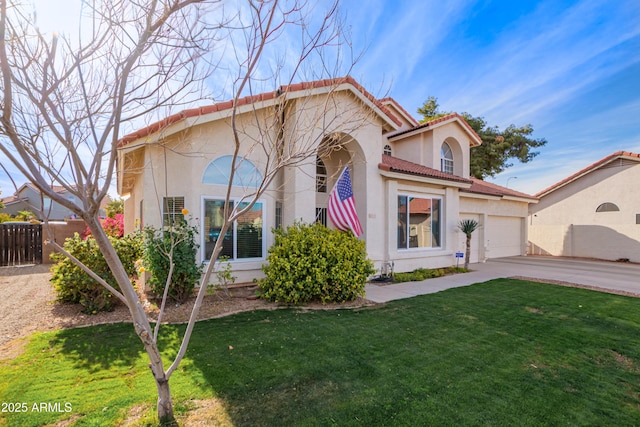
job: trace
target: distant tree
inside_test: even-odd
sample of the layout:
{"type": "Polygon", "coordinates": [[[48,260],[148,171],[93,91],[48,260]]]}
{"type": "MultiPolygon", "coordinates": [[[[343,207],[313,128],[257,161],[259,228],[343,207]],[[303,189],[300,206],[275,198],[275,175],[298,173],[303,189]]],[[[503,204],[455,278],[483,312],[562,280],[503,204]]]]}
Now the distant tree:
{"type": "MultiPolygon", "coordinates": [[[[1,199],[0,201],[0,209],[4,209],[4,205],[1,199]]],[[[0,191],[0,196],[2,193],[2,191],[0,191]]]]}
{"type": "MultiPolygon", "coordinates": [[[[548,142],[543,138],[535,139],[530,136],[534,130],[531,124],[518,127],[512,124],[502,131],[496,126],[490,127],[482,117],[477,117],[465,112],[461,114],[467,122],[482,139],[482,145],[471,148],[470,171],[471,175],[479,179],[483,179],[489,176],[493,176],[514,165],[508,161],[514,158],[525,164],[531,160],[540,153],[532,149],[544,146],[548,142]]],[[[437,98],[430,96],[417,111],[423,116],[422,122],[430,121],[452,113],[439,110],[437,98]]]]}
{"type": "Polygon", "coordinates": [[[26,210],[20,210],[22,211],[18,211],[17,215],[15,215],[15,219],[21,221],[29,221],[33,219],[35,219],[35,214],[30,211],[26,210]]]}
{"type": "Polygon", "coordinates": [[[107,204],[105,208],[107,217],[110,218],[116,218],[117,213],[118,214],[124,214],[124,200],[120,198],[118,198],[111,201],[107,204]]]}

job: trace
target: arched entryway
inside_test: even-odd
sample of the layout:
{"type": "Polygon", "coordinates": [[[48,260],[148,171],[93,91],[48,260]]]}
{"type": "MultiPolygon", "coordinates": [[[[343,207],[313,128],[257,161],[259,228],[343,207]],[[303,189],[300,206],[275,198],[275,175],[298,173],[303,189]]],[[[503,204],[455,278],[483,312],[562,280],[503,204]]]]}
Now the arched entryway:
{"type": "Polygon", "coordinates": [[[349,166],[354,197],[359,218],[362,225],[366,230],[365,220],[366,204],[366,165],[364,153],[358,142],[348,134],[340,133],[336,133],[325,136],[318,148],[316,160],[316,222],[320,222],[329,227],[334,228],[327,214],[327,207],[330,193],[344,168],[349,166]]]}

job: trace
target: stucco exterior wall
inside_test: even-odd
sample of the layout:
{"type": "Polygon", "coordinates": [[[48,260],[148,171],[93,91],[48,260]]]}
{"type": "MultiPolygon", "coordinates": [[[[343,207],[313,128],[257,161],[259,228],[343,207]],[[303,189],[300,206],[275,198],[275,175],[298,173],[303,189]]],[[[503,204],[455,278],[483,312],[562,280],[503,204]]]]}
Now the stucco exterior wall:
{"type": "Polygon", "coordinates": [[[640,263],[640,225],[637,216],[640,212],[640,198],[635,196],[637,183],[640,182],[640,163],[630,164],[626,163],[598,169],[563,187],[542,198],[538,204],[531,206],[529,220],[529,251],[534,254],[544,254],[560,256],[590,257],[613,260],[624,258],[640,263]],[[595,212],[599,205],[606,202],[613,203],[621,210],[614,212],[595,212]]]}
{"type": "MultiPolygon", "coordinates": [[[[481,226],[472,235],[473,249],[479,252],[473,253],[471,259],[476,259],[481,262],[487,259],[509,256],[526,255],[528,203],[514,200],[506,200],[490,196],[480,196],[461,192],[461,218],[476,219],[481,226]]],[[[460,237],[461,247],[464,239],[460,237]]]]}

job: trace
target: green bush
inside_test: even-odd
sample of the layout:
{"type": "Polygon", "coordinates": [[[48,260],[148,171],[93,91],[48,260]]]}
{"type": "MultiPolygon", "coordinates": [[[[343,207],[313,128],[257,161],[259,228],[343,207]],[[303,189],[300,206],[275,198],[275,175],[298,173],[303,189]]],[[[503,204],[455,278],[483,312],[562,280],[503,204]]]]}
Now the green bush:
{"type": "MultiPolygon", "coordinates": [[[[94,314],[100,311],[113,311],[115,300],[113,294],[106,289],[61,253],[54,253],[50,256],[56,263],[51,267],[52,275],[51,281],[57,294],[57,301],[65,303],[77,303],[82,305],[85,313],[94,314]]],[[[117,290],[120,289],[95,241],[91,236],[84,241],[77,232],[73,237],[67,239],[63,247],[68,252],[75,257],[117,290]]],[[[142,235],[134,233],[120,239],[109,238],[129,277],[135,275],[135,261],[142,256],[142,235]]]]}
{"type": "Polygon", "coordinates": [[[152,274],[148,281],[152,291],[160,298],[163,294],[170,267],[169,255],[173,246],[173,257],[174,269],[167,297],[176,302],[182,303],[192,295],[195,285],[198,281],[202,272],[202,265],[196,264],[196,253],[199,246],[196,242],[197,227],[191,226],[184,220],[178,220],[173,227],[160,230],[152,227],[145,228],[145,239],[144,262],[145,268],[152,274]]]}
{"type": "Polygon", "coordinates": [[[469,272],[467,270],[461,267],[448,267],[444,268],[430,269],[423,268],[419,268],[411,272],[399,273],[394,273],[394,282],[398,283],[403,282],[415,281],[419,281],[427,279],[434,278],[452,274],[469,272]]]}
{"type": "Polygon", "coordinates": [[[275,229],[275,242],[268,251],[267,264],[263,265],[263,271],[267,277],[258,281],[263,298],[278,302],[301,304],[311,301],[330,302],[341,302],[353,300],[359,296],[363,296],[366,280],[374,271],[372,262],[367,258],[365,243],[359,240],[350,233],[333,230],[319,224],[308,225],[298,223],[285,229],[275,229]]]}

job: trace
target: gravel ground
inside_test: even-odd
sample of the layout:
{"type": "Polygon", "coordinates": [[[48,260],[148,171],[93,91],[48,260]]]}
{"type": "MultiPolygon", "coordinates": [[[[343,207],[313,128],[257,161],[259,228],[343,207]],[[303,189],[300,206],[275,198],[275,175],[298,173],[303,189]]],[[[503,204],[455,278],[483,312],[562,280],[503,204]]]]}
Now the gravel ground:
{"type": "MultiPolygon", "coordinates": [[[[0,268],[0,360],[10,358],[19,353],[24,342],[22,338],[34,332],[118,322],[130,322],[130,314],[124,305],[119,306],[112,312],[89,315],[83,314],[81,305],[61,304],[55,302],[56,296],[49,280],[51,276],[48,265],[0,268]]],[[[209,319],[255,309],[277,309],[283,306],[255,298],[255,287],[237,285],[229,290],[229,295],[219,292],[213,295],[206,295],[197,320],[209,319]]],[[[168,304],[162,322],[173,323],[184,323],[188,321],[194,302],[193,298],[181,305],[168,304]]],[[[302,309],[330,309],[369,306],[376,304],[363,298],[353,302],[344,304],[309,304],[302,309]]],[[[143,303],[151,319],[157,319],[157,306],[143,297],[143,303]]]]}

